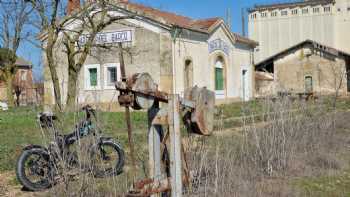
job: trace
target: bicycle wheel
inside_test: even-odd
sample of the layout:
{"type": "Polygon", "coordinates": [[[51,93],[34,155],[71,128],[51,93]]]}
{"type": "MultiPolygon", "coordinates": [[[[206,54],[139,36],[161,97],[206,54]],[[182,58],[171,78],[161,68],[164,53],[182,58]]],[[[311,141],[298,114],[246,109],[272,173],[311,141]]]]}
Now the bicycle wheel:
{"type": "Polygon", "coordinates": [[[23,151],[19,158],[17,162],[16,171],[17,178],[21,185],[27,189],[33,191],[39,191],[50,188],[53,184],[53,180],[52,176],[53,172],[49,159],[50,157],[46,150],[34,148],[27,150],[23,151]]]}
{"type": "Polygon", "coordinates": [[[91,161],[92,171],[95,177],[100,178],[112,176],[116,176],[122,173],[123,171],[125,157],[124,159],[124,151],[121,146],[117,143],[110,140],[101,140],[100,143],[92,148],[91,161]]]}

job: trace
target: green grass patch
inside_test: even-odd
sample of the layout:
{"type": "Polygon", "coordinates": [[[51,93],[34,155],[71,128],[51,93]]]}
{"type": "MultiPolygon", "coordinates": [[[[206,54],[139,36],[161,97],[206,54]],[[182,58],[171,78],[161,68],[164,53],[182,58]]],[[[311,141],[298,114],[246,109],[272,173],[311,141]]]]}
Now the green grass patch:
{"type": "Polygon", "coordinates": [[[335,197],[339,197],[350,196],[350,170],[348,170],[339,175],[335,176],[325,176],[313,178],[303,178],[296,181],[295,184],[301,191],[301,195],[303,196],[318,197],[328,197],[330,196],[335,197]]]}
{"type": "MultiPolygon", "coordinates": [[[[0,137],[1,141],[0,146],[0,171],[14,170],[17,159],[22,150],[23,147],[29,144],[36,144],[40,145],[45,143],[41,130],[36,119],[37,115],[41,110],[40,108],[26,107],[12,108],[8,111],[0,111],[0,137]]],[[[115,138],[118,141],[124,146],[127,152],[127,129],[123,112],[98,112],[98,117],[100,126],[103,131],[102,135],[115,138]]],[[[134,133],[134,140],[137,144],[135,148],[141,148],[146,143],[147,135],[147,114],[144,112],[132,112],[132,121],[134,133]]],[[[63,114],[58,114],[60,122],[59,121],[58,126],[63,133],[68,133],[72,132],[75,124],[83,117],[84,113],[61,113],[63,114]]]]}
{"type": "Polygon", "coordinates": [[[224,104],[217,107],[218,114],[222,115],[222,118],[226,118],[241,117],[241,116],[253,113],[256,114],[261,114],[263,108],[262,103],[256,100],[252,100],[254,101],[244,102],[240,102],[229,104],[224,104]]]}

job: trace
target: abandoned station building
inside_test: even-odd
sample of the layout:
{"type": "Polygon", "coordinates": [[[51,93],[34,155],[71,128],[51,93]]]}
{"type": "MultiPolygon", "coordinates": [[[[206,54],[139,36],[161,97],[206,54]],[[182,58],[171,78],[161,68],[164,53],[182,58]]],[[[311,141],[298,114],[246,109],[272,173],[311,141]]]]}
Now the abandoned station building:
{"type": "Polygon", "coordinates": [[[255,79],[256,96],[263,96],[267,94],[277,94],[278,92],[299,93],[307,93],[328,94],[339,90],[341,95],[346,95],[349,90],[349,71],[350,37],[350,0],[297,0],[284,3],[257,5],[249,10],[249,20],[248,24],[249,34],[249,38],[259,42],[259,46],[255,48],[254,57],[256,72],[255,79]]]}
{"type": "MultiPolygon", "coordinates": [[[[247,100],[253,97],[253,52],[258,43],[232,32],[221,18],[214,18],[197,20],[145,6],[140,4],[124,1],[120,4],[116,4],[121,8],[113,14],[121,15],[130,14],[138,16],[132,19],[126,19],[121,22],[111,24],[102,32],[97,35],[98,42],[104,42],[108,43],[121,42],[131,48],[125,58],[126,74],[129,76],[135,73],[148,72],[159,86],[160,90],[172,93],[173,76],[176,80],[175,89],[177,94],[182,94],[186,88],[197,85],[215,91],[217,103],[247,100]],[[173,43],[172,35],[173,31],[177,32],[176,39],[173,43]],[[175,68],[173,74],[173,64],[175,68]]],[[[91,103],[116,103],[117,95],[114,85],[116,81],[121,79],[120,68],[117,50],[112,49],[108,51],[95,51],[88,57],[79,77],[78,104],[91,103]]],[[[66,99],[68,76],[67,64],[62,58],[58,71],[64,101],[66,99]]],[[[46,104],[54,104],[54,94],[48,70],[46,67],[45,72],[46,104]]],[[[80,42],[84,42],[83,36],[80,42]]]]}
{"type": "Polygon", "coordinates": [[[320,95],[332,94],[336,92],[340,95],[346,95],[350,90],[350,54],[321,44],[311,40],[307,40],[278,53],[256,64],[256,96],[260,96],[275,95],[279,93],[292,93],[296,94],[313,93],[320,95]]]}

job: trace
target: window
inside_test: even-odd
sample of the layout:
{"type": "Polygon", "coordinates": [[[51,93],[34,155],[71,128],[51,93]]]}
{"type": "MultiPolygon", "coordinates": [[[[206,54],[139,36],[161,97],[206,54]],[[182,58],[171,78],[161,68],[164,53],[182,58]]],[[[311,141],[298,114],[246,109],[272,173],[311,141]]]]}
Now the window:
{"type": "Polygon", "coordinates": [[[320,9],[318,8],[313,8],[313,13],[319,13],[320,11],[320,9]]]}
{"type": "Polygon", "coordinates": [[[308,8],[304,8],[303,10],[302,8],[302,14],[308,14],[309,10],[308,8]]]}
{"type": "Polygon", "coordinates": [[[22,81],[26,81],[27,79],[27,72],[25,71],[21,71],[21,79],[22,81]]]}
{"type": "Polygon", "coordinates": [[[273,17],[276,17],[277,16],[277,12],[275,11],[271,13],[272,18],[273,17]]]}
{"type": "Polygon", "coordinates": [[[90,68],[89,71],[89,77],[90,81],[89,79],[90,83],[89,86],[94,87],[98,85],[97,76],[97,68],[90,68]]]}
{"type": "Polygon", "coordinates": [[[298,10],[297,9],[293,9],[295,10],[292,10],[292,15],[297,15],[298,14],[298,10]]]}
{"type": "Polygon", "coordinates": [[[288,11],[284,10],[285,11],[281,11],[281,15],[284,16],[288,15],[288,11]]]}
{"type": "Polygon", "coordinates": [[[117,83],[117,72],[116,67],[111,67],[107,68],[108,77],[107,80],[108,85],[113,85],[116,81],[117,83]]]}
{"type": "Polygon", "coordinates": [[[185,90],[189,88],[193,87],[193,65],[191,60],[187,60],[185,61],[184,74],[184,88],[185,90]]]}
{"type": "Polygon", "coordinates": [[[313,83],[312,76],[305,76],[305,92],[308,93],[313,92],[313,83]]]}
{"type": "Polygon", "coordinates": [[[120,65],[116,63],[111,63],[107,64],[104,64],[104,85],[104,89],[113,89],[115,88],[115,84],[116,82],[121,80],[121,78],[120,65]]]}
{"type": "Polygon", "coordinates": [[[264,13],[261,13],[261,17],[267,17],[267,13],[266,12],[262,12],[264,13]]]}
{"type": "Polygon", "coordinates": [[[251,15],[251,18],[254,19],[257,17],[257,14],[255,13],[251,15]]]}
{"type": "Polygon", "coordinates": [[[331,8],[329,7],[324,7],[324,12],[330,12],[331,10],[331,8]]]}
{"type": "Polygon", "coordinates": [[[85,84],[85,89],[87,90],[91,90],[100,89],[100,65],[96,64],[92,65],[85,65],[85,80],[84,78],[85,84]]]}
{"type": "Polygon", "coordinates": [[[215,89],[217,98],[223,98],[224,96],[224,62],[222,57],[218,57],[215,63],[215,89]]]}

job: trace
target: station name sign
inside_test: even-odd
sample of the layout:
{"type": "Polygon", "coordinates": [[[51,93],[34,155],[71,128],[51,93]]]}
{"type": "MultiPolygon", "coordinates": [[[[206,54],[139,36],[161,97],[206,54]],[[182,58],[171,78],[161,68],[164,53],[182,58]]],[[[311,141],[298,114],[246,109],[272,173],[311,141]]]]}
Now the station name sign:
{"type": "Polygon", "coordinates": [[[229,55],[230,48],[228,44],[224,41],[221,39],[215,39],[217,40],[210,41],[209,44],[209,53],[211,53],[215,51],[220,50],[224,52],[225,54],[229,55]]]}
{"type": "MultiPolygon", "coordinates": [[[[133,39],[132,34],[132,30],[126,30],[124,31],[106,32],[98,33],[96,36],[95,40],[95,44],[101,44],[99,45],[106,44],[120,43],[127,42],[132,42],[133,39]]],[[[88,40],[90,36],[89,34],[84,34],[79,37],[79,45],[85,45],[88,40]]]]}

